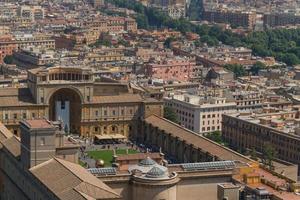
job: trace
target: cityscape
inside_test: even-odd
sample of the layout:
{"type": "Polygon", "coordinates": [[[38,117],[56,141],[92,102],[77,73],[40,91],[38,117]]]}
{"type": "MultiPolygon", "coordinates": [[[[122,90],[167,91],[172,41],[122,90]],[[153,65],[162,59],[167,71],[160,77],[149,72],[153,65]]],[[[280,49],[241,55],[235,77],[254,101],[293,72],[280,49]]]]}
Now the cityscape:
{"type": "Polygon", "coordinates": [[[300,200],[300,0],[47,0],[0,0],[0,200],[300,200]]]}

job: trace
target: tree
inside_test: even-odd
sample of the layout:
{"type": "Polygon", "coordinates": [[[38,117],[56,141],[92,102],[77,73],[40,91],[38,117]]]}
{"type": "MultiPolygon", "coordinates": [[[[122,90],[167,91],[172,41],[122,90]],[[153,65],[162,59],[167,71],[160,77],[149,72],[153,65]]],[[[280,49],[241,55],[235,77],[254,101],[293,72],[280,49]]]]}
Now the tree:
{"type": "Polygon", "coordinates": [[[175,39],[174,37],[169,37],[165,40],[164,45],[166,48],[171,48],[171,43],[176,40],[175,39]]]}
{"type": "Polygon", "coordinates": [[[165,118],[175,123],[179,123],[178,117],[175,111],[170,107],[165,106],[164,109],[164,118],[165,118]]]}
{"type": "Polygon", "coordinates": [[[272,163],[277,154],[274,148],[269,144],[267,144],[263,149],[263,153],[262,162],[266,165],[270,167],[270,170],[273,166],[273,163],[272,163]]]}
{"type": "Polygon", "coordinates": [[[239,77],[244,76],[247,74],[245,69],[242,65],[236,64],[227,64],[223,67],[226,69],[233,72],[235,76],[235,77],[239,77]]]}
{"type": "Polygon", "coordinates": [[[258,75],[259,71],[263,69],[266,69],[266,65],[264,63],[257,61],[259,62],[257,62],[252,66],[251,66],[250,70],[253,75],[258,75]]]}
{"type": "Polygon", "coordinates": [[[4,60],[4,63],[8,64],[12,64],[13,62],[13,56],[11,55],[7,55],[5,56],[3,62],[4,60]]]}
{"type": "Polygon", "coordinates": [[[206,136],[207,138],[220,144],[223,144],[224,143],[221,132],[219,131],[216,131],[206,134],[205,138],[206,136]]]}
{"type": "Polygon", "coordinates": [[[256,149],[253,147],[251,150],[250,155],[251,159],[256,160],[258,160],[256,149]]]}

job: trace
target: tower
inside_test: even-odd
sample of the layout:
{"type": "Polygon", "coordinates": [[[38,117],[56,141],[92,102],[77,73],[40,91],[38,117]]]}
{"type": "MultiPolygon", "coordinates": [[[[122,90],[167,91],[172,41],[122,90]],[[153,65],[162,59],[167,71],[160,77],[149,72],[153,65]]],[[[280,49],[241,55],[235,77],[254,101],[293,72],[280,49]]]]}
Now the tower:
{"type": "Polygon", "coordinates": [[[21,132],[21,162],[25,168],[30,168],[46,161],[50,159],[55,156],[56,150],[56,127],[49,121],[45,119],[40,119],[36,120],[28,120],[20,122],[21,132]]]}

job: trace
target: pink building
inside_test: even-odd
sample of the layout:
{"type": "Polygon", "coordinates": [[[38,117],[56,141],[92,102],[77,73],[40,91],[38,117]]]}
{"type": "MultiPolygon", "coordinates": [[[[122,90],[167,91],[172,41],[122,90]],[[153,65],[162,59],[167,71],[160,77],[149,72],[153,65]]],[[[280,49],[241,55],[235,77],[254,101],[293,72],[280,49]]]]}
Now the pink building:
{"type": "Polygon", "coordinates": [[[162,61],[156,61],[152,63],[147,64],[145,69],[145,73],[148,77],[162,79],[166,81],[172,80],[185,81],[189,81],[194,76],[194,72],[196,67],[196,63],[193,59],[192,61],[187,59],[179,58],[174,58],[170,59],[166,59],[162,61]]]}

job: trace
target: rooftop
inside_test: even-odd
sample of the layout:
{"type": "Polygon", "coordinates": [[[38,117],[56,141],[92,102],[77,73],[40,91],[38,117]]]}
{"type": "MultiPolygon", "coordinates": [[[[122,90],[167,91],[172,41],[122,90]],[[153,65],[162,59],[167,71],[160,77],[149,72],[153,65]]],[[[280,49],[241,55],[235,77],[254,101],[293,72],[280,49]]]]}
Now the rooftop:
{"type": "Polygon", "coordinates": [[[21,122],[29,128],[31,129],[35,129],[50,128],[54,128],[53,124],[49,121],[45,119],[35,119],[31,120],[28,120],[21,122]]]}
{"type": "Polygon", "coordinates": [[[252,162],[252,160],[236,152],[214,142],[206,138],[180,126],[180,125],[174,123],[166,119],[159,117],[155,115],[152,115],[145,119],[146,123],[150,124],[155,127],[157,127],[161,130],[165,131],[166,134],[170,133],[173,137],[177,137],[181,140],[183,140],[188,144],[190,144],[207,152],[218,157],[223,160],[233,160],[240,161],[246,163],[252,162]]]}

